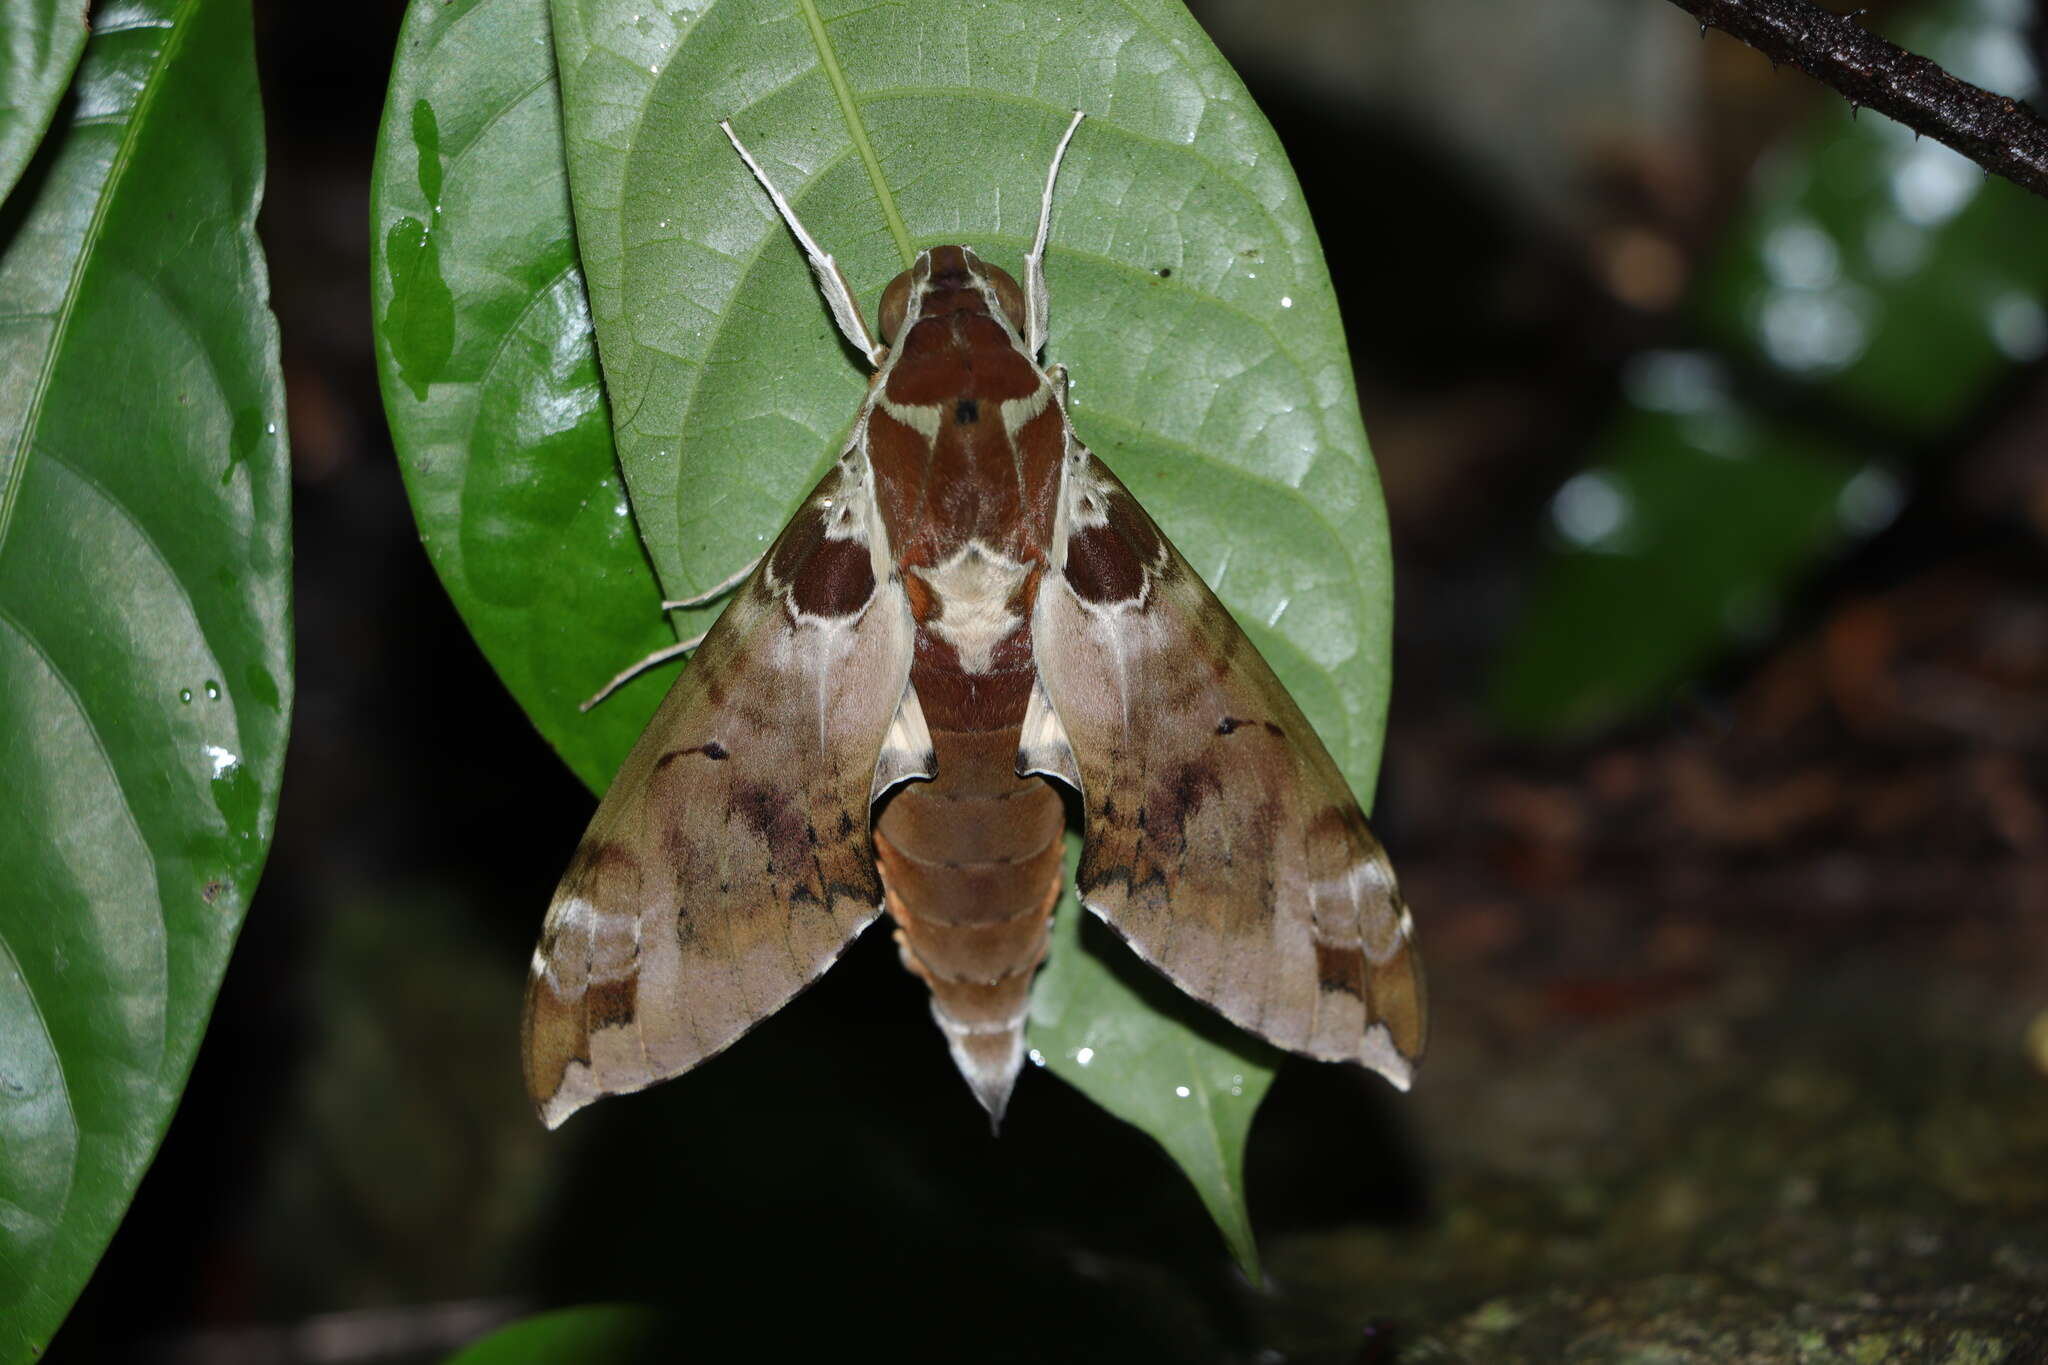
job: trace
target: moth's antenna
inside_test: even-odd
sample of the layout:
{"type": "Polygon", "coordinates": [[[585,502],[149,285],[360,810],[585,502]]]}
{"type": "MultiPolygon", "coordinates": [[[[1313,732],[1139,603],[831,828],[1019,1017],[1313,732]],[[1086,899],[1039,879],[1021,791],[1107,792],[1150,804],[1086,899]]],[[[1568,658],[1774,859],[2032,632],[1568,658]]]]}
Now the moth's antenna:
{"type": "Polygon", "coordinates": [[[887,353],[869,333],[848,283],[833,257],[824,251],[803,226],[791,206],[735,134],[729,121],[721,120],[719,125],[745,163],[770,196],[775,207],[803,249],[834,319],[842,333],[874,366],[879,367],[887,353]]]}
{"type": "Polygon", "coordinates": [[[1025,259],[1026,275],[1026,345],[1028,353],[1035,358],[1045,345],[1049,308],[1049,299],[1044,270],[1044,255],[1048,239],[1055,181],[1067,148],[1084,116],[1083,111],[1076,110],[1054,152],[1042,196],[1041,209],[1035,241],[1025,259]]]}

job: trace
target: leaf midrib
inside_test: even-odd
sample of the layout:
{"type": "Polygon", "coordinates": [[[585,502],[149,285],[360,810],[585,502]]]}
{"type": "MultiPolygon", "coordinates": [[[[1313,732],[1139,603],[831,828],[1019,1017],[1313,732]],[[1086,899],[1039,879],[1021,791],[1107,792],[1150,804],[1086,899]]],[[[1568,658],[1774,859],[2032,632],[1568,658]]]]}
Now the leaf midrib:
{"type": "MultiPolygon", "coordinates": [[[[170,31],[151,64],[150,72],[131,110],[114,159],[94,205],[93,216],[83,237],[67,283],[47,352],[0,494],[0,548],[8,541],[35,436],[82,288],[83,277],[93,261],[96,245],[104,229],[106,216],[132,161],[134,149],[162,83],[162,72],[182,45],[190,26],[185,22],[199,0],[181,0],[167,26],[170,31]]],[[[104,37],[123,30],[102,30],[95,36],[104,37]]]]}
{"type": "Polygon", "coordinates": [[[877,196],[881,210],[907,270],[914,264],[915,256],[906,227],[898,211],[849,83],[840,64],[815,0],[797,0],[846,125],[877,196]]]}

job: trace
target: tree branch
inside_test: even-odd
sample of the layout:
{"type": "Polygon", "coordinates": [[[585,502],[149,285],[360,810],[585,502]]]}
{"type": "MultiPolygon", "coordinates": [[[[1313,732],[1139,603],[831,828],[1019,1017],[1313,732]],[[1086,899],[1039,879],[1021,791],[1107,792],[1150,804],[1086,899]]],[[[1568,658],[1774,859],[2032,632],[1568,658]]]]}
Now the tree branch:
{"type": "Polygon", "coordinates": [[[1708,26],[1721,28],[1778,63],[1790,64],[1845,96],[1853,107],[1867,106],[1958,151],[1981,166],[2048,198],[2048,125],[2022,102],[1987,91],[1953,76],[1932,61],[1906,51],[1864,30],[1855,20],[1862,11],[1840,16],[1806,0],[1671,0],[1708,26]]]}

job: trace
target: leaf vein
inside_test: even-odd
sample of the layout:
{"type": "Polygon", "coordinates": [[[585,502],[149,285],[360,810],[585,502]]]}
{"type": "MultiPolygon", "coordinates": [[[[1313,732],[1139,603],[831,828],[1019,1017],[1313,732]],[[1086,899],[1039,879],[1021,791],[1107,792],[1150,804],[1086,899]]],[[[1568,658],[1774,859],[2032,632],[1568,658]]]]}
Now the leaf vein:
{"type": "Polygon", "coordinates": [[[814,0],[797,0],[828,78],[850,135],[865,167],[906,269],[914,263],[915,253],[861,116],[855,98],[814,0]]]}
{"type": "Polygon", "coordinates": [[[181,0],[177,14],[160,25],[137,25],[171,29],[158,52],[131,111],[114,158],[96,198],[92,217],[81,239],[43,363],[8,466],[0,481],[0,546],[6,543],[19,499],[27,458],[63,352],[68,330],[108,212],[129,167],[149,111],[162,87],[161,75],[183,43],[190,26],[185,22],[199,0],[181,0]]]}

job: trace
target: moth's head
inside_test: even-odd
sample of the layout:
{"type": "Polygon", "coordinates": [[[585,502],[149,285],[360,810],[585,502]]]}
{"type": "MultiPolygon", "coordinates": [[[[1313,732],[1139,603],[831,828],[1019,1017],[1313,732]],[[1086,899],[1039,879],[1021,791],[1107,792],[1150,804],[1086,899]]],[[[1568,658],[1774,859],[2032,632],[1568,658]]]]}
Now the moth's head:
{"type": "Polygon", "coordinates": [[[1012,330],[1021,334],[1025,324],[1025,305],[1021,288],[1008,272],[985,262],[966,246],[939,246],[922,252],[911,268],[895,277],[882,294],[878,319],[883,344],[892,346],[905,325],[947,313],[966,312],[1007,319],[1012,330]]]}

